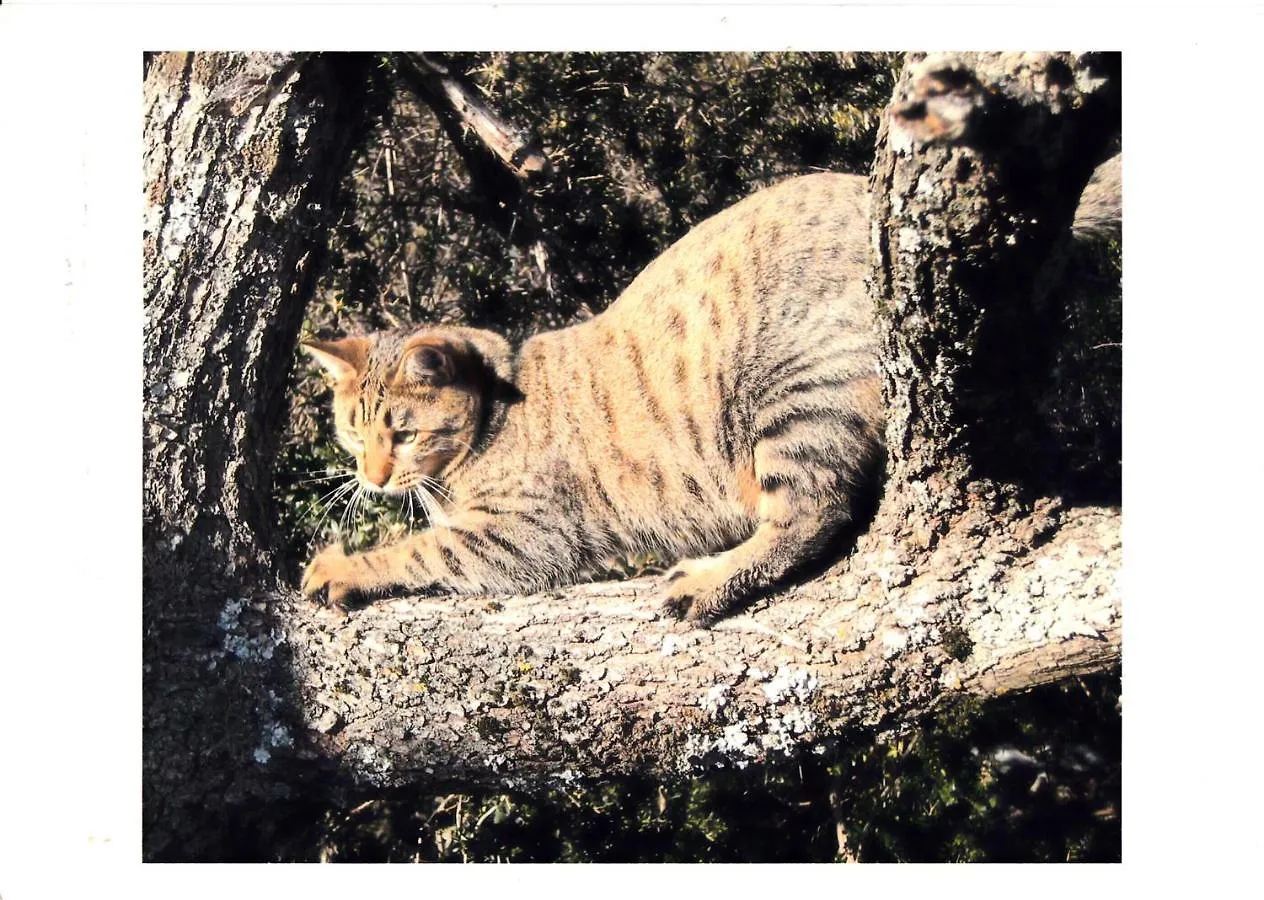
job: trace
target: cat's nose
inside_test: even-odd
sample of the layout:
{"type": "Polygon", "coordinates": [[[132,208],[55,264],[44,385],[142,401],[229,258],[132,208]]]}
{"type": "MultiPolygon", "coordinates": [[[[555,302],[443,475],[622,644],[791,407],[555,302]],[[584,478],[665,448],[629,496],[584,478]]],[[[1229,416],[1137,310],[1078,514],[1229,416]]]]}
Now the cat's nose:
{"type": "Polygon", "coordinates": [[[376,487],[384,487],[391,478],[392,470],[389,463],[376,465],[366,464],[363,473],[366,480],[376,487]]]}

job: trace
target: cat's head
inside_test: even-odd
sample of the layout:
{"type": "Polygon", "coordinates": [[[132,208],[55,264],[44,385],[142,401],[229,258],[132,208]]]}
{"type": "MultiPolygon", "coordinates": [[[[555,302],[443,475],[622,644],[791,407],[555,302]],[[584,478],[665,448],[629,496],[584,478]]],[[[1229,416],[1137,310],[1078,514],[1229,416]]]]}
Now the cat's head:
{"type": "Polygon", "coordinates": [[[471,453],[491,412],[490,406],[513,390],[506,380],[512,355],[507,341],[493,333],[463,328],[439,328],[409,332],[384,332],[332,341],[305,341],[301,347],[321,365],[333,382],[335,434],[340,445],[355,458],[360,483],[374,491],[403,493],[430,479],[441,479],[459,467],[471,453]]]}

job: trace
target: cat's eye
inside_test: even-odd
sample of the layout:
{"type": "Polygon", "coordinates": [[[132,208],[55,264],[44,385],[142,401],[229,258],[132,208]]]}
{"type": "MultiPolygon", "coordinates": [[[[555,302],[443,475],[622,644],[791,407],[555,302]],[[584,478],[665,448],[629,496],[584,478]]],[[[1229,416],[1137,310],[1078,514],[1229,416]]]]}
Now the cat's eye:
{"type": "Polygon", "coordinates": [[[398,444],[412,444],[415,440],[418,433],[414,430],[398,431],[394,433],[394,442],[398,444]]]}

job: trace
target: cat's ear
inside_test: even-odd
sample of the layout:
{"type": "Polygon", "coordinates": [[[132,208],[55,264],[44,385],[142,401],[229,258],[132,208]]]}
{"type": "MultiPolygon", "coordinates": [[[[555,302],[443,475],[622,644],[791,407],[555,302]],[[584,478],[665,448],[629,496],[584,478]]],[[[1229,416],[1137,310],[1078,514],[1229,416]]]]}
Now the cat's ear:
{"type": "Polygon", "coordinates": [[[416,383],[438,387],[452,383],[456,378],[458,349],[450,342],[431,336],[421,335],[410,339],[404,346],[394,380],[398,383],[416,383]]]}
{"type": "Polygon", "coordinates": [[[367,364],[369,341],[364,337],[349,337],[334,341],[304,341],[301,345],[302,349],[318,362],[335,381],[340,381],[363,372],[367,364]]]}

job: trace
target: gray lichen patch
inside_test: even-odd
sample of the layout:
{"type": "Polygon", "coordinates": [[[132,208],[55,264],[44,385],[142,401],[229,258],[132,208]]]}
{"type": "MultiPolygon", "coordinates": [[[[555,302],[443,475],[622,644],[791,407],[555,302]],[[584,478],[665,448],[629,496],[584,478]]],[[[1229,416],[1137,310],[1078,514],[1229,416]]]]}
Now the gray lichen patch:
{"type": "Polygon", "coordinates": [[[266,764],[270,761],[272,752],[278,748],[292,748],[294,744],[294,739],[288,728],[273,717],[279,705],[275,694],[269,691],[269,701],[265,706],[265,714],[260,744],[255,750],[253,755],[256,762],[266,764]]]}
{"type": "Polygon", "coordinates": [[[890,659],[900,655],[909,647],[909,633],[906,628],[896,627],[886,628],[882,633],[880,640],[882,657],[890,659]]]}
{"type": "Polygon", "coordinates": [[[379,786],[391,784],[394,771],[394,767],[386,753],[374,744],[366,741],[353,744],[346,749],[346,759],[355,763],[351,768],[351,773],[356,780],[379,786]]]}
{"type": "Polygon", "coordinates": [[[1102,640],[1107,631],[1118,628],[1121,605],[1118,577],[1121,551],[1117,517],[1104,517],[1090,509],[1073,511],[1056,539],[1043,552],[1034,565],[1019,566],[1008,572],[997,567],[995,576],[973,586],[976,602],[966,609],[961,624],[976,649],[966,670],[985,671],[1010,654],[1016,645],[1032,649],[1080,638],[1102,640]],[[1059,598],[1057,603],[1048,602],[1051,597],[1059,598]]]}
{"type": "Polygon", "coordinates": [[[228,599],[221,609],[217,622],[219,630],[223,632],[222,651],[217,654],[211,654],[209,668],[215,669],[226,654],[248,662],[258,662],[272,659],[276,648],[285,642],[286,638],[283,630],[276,626],[265,632],[255,631],[242,620],[242,614],[251,602],[245,597],[228,599]]]}
{"type": "Polygon", "coordinates": [[[711,687],[702,697],[699,701],[699,706],[713,719],[718,719],[721,711],[727,705],[729,689],[728,685],[718,684],[711,687]]]}
{"type": "Polygon", "coordinates": [[[738,685],[715,684],[699,698],[698,704],[711,724],[688,734],[679,754],[678,771],[695,772],[718,766],[732,766],[740,769],[754,762],[766,760],[772,754],[789,754],[817,724],[818,716],[813,707],[821,685],[816,674],[805,668],[781,664],[772,676],[757,667],[747,667],[738,685]]]}
{"type": "Polygon", "coordinates": [[[712,768],[729,766],[739,769],[745,768],[753,762],[760,761],[764,755],[761,745],[752,739],[750,730],[746,722],[738,722],[723,726],[717,734],[688,733],[679,753],[677,771],[683,774],[692,774],[712,768]]]}
{"type": "Polygon", "coordinates": [[[771,705],[791,702],[808,703],[817,689],[818,682],[816,676],[807,670],[781,666],[772,679],[760,687],[771,705]]]}

